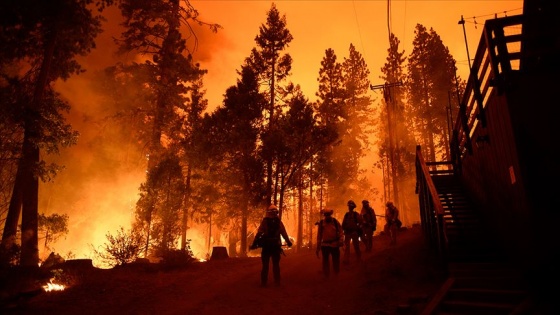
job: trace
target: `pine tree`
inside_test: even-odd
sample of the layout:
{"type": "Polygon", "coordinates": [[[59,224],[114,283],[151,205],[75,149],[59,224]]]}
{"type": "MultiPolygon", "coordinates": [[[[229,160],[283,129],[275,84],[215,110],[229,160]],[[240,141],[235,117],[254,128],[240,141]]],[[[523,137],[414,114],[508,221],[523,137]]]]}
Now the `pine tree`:
{"type": "Polygon", "coordinates": [[[240,72],[240,78],[236,85],[227,89],[223,105],[215,110],[206,122],[205,132],[208,136],[208,151],[212,165],[212,173],[216,176],[214,181],[220,189],[224,203],[239,206],[226,208],[216,219],[241,231],[231,233],[231,235],[241,235],[241,255],[245,257],[247,248],[248,222],[261,217],[253,214],[250,210],[256,208],[264,196],[264,161],[261,159],[259,141],[263,116],[263,111],[266,106],[266,98],[259,90],[258,77],[253,68],[244,64],[240,72]]]}
{"type": "MultiPolygon", "coordinates": [[[[437,33],[432,29],[428,30],[422,24],[416,26],[412,52],[409,57],[407,87],[411,108],[411,117],[414,117],[413,123],[419,134],[419,142],[428,153],[426,155],[429,160],[436,160],[436,158],[449,158],[448,110],[450,93],[454,95],[457,87],[455,61],[437,33]]],[[[456,102],[453,108],[458,108],[456,102]]]]}
{"type": "Polygon", "coordinates": [[[18,109],[11,120],[17,127],[22,139],[19,155],[20,159],[15,176],[13,190],[2,240],[4,248],[13,246],[20,210],[21,212],[21,265],[36,267],[39,262],[38,239],[38,209],[39,179],[45,180],[56,173],[56,167],[49,169],[41,159],[40,148],[44,148],[47,153],[57,153],[60,146],[73,145],[77,140],[77,133],[64,123],[63,112],[69,110],[69,105],[54,92],[52,85],[58,79],[64,80],[83,71],[75,57],[87,54],[95,45],[94,40],[101,30],[101,17],[92,12],[96,5],[100,11],[113,1],[100,1],[86,0],[77,2],[61,0],[42,2],[25,0],[21,1],[5,1],[0,4],[2,15],[0,25],[3,35],[0,39],[2,50],[0,54],[0,68],[3,72],[2,78],[9,83],[2,88],[2,94],[10,96],[2,100],[5,104],[18,109]],[[22,65],[19,69],[9,65],[22,65]]]}
{"type": "Polygon", "coordinates": [[[285,193],[288,188],[297,188],[299,172],[309,165],[312,159],[317,153],[322,152],[336,139],[336,133],[333,126],[326,126],[319,123],[315,114],[313,108],[298,86],[295,86],[288,101],[288,110],[285,114],[281,116],[277,127],[271,137],[262,140],[266,141],[272,139],[270,147],[274,147],[278,165],[279,185],[279,190],[280,202],[282,203],[285,193]]]}
{"type": "Polygon", "coordinates": [[[341,64],[337,62],[337,57],[333,49],[330,48],[325,51],[325,55],[322,60],[318,78],[319,86],[318,91],[316,95],[319,99],[317,103],[316,109],[322,124],[327,125],[332,124],[336,124],[342,120],[344,115],[343,108],[345,98],[345,90],[343,85],[342,68],[341,64]]]}
{"type": "Polygon", "coordinates": [[[182,158],[185,179],[184,196],[182,211],[181,238],[181,250],[185,251],[189,247],[187,237],[189,209],[194,208],[191,199],[195,190],[193,186],[193,181],[199,174],[204,163],[204,155],[200,155],[202,138],[200,132],[203,122],[203,114],[208,105],[208,101],[204,98],[203,81],[200,79],[194,83],[189,90],[190,94],[190,99],[182,108],[184,116],[179,121],[178,131],[174,133],[181,136],[174,138],[172,142],[178,146],[176,150],[182,158]]]}
{"type": "MultiPolygon", "coordinates": [[[[191,53],[186,49],[186,41],[181,33],[181,23],[198,22],[198,12],[186,2],[186,6],[180,6],[183,1],[177,0],[140,1],[122,0],[119,6],[125,19],[123,25],[126,29],[118,41],[121,52],[135,52],[153,57],[136,67],[148,67],[152,77],[147,77],[146,86],[151,90],[153,102],[150,120],[152,124],[152,131],[149,146],[151,163],[157,163],[157,157],[162,149],[162,137],[169,133],[169,128],[176,119],[174,108],[180,107],[187,101],[186,97],[188,86],[202,77],[206,72],[193,62],[191,53]]],[[[210,24],[211,30],[217,30],[219,26],[210,24]]]]}
{"type": "Polygon", "coordinates": [[[414,164],[415,146],[414,135],[409,122],[411,118],[407,116],[405,97],[405,88],[401,87],[406,78],[403,69],[406,59],[404,51],[399,51],[400,42],[395,35],[391,34],[386,62],[381,69],[383,74],[381,78],[387,83],[383,88],[383,107],[379,114],[380,127],[378,131],[380,163],[379,167],[384,169],[384,179],[385,199],[393,201],[401,209],[403,220],[408,221],[408,209],[417,209],[409,204],[417,197],[407,192],[414,192],[413,186],[415,182],[414,164]]]}
{"type": "MultiPolygon", "coordinates": [[[[324,126],[331,126],[336,132],[341,126],[345,116],[344,108],[346,97],[346,92],[343,79],[342,66],[337,60],[336,52],[330,48],[325,51],[325,55],[322,60],[318,78],[319,86],[316,95],[318,98],[315,109],[319,118],[319,123],[324,126]]],[[[321,203],[328,201],[323,199],[324,193],[324,186],[328,180],[335,181],[336,170],[334,168],[333,151],[335,145],[339,144],[339,141],[327,147],[318,157],[314,167],[318,172],[320,176],[319,178],[321,203]]],[[[339,139],[338,132],[335,137],[339,139]]]]}
{"type": "Polygon", "coordinates": [[[353,44],[350,44],[348,57],[345,57],[342,64],[343,82],[345,99],[342,114],[342,119],[338,125],[338,131],[341,141],[340,145],[334,147],[333,154],[333,170],[337,171],[329,179],[330,184],[336,183],[339,187],[334,187],[333,191],[339,196],[334,195],[335,199],[342,200],[347,199],[348,197],[356,194],[359,188],[355,182],[359,180],[363,170],[360,169],[360,161],[369,145],[369,141],[366,132],[373,120],[371,113],[371,99],[369,95],[370,87],[369,74],[369,70],[362,55],[356,50],[353,44]]]}
{"type": "Polygon", "coordinates": [[[184,192],[183,174],[179,160],[176,156],[171,155],[163,157],[148,175],[146,182],[140,186],[140,197],[137,203],[137,210],[136,214],[140,222],[145,222],[146,226],[145,230],[148,234],[145,251],[152,247],[157,256],[162,257],[171,250],[175,248],[177,236],[181,230],[180,220],[181,216],[180,213],[184,192]]]}
{"type": "MultiPolygon", "coordinates": [[[[206,72],[194,62],[181,32],[181,25],[191,23],[205,24],[214,31],[218,31],[219,25],[202,23],[198,18],[198,12],[192,7],[188,1],[173,0],[141,1],[121,0],[119,7],[125,20],[123,24],[125,30],[118,41],[121,52],[135,52],[151,56],[151,60],[147,60],[141,64],[134,64],[128,68],[137,74],[139,69],[143,69],[148,75],[144,77],[145,81],[142,87],[150,93],[145,107],[149,108],[145,120],[150,122],[148,146],[148,179],[151,172],[160,172],[158,165],[170,165],[165,161],[173,156],[177,156],[178,152],[172,152],[175,147],[164,143],[164,139],[173,139],[177,126],[177,122],[181,120],[180,114],[188,102],[187,96],[206,72]]],[[[144,201],[138,205],[140,213],[162,213],[163,209],[154,209],[159,204],[156,196],[145,196],[144,201]]],[[[159,187],[144,187],[145,194],[149,194],[157,191],[159,187]]],[[[147,180],[145,185],[156,184],[160,182],[153,180],[147,180]]],[[[139,216],[147,220],[151,219],[150,215],[139,216]]],[[[150,221],[147,221],[147,230],[151,230],[150,221]]],[[[147,245],[151,241],[148,234],[147,245]]],[[[164,240],[164,246],[170,242],[164,240]]]]}
{"type": "MultiPolygon", "coordinates": [[[[268,125],[271,126],[275,123],[275,114],[282,112],[276,102],[278,92],[281,91],[279,84],[289,76],[291,70],[292,60],[290,54],[281,54],[289,45],[293,38],[287,27],[286,15],[282,16],[273,2],[270,9],[267,13],[267,19],[266,24],[261,25],[259,29],[259,35],[256,36],[255,40],[257,47],[252,49],[250,57],[246,58],[246,62],[258,75],[260,85],[269,92],[267,93],[268,105],[266,111],[268,115],[268,125]]],[[[272,202],[273,170],[274,168],[272,156],[267,156],[267,203],[272,202]]],[[[274,193],[274,203],[277,197],[274,193]]]]}

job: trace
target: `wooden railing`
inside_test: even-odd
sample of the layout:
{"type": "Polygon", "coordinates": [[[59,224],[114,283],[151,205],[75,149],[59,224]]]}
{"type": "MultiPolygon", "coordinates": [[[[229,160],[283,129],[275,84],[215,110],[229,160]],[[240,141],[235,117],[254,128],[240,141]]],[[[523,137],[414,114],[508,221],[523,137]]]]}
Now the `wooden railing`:
{"type": "MultiPolygon", "coordinates": [[[[471,154],[473,137],[477,128],[485,128],[487,124],[485,110],[494,89],[501,94],[507,84],[505,75],[513,70],[519,70],[521,62],[521,48],[523,15],[502,18],[486,21],[480,41],[474,58],[470,73],[454,127],[451,142],[453,164],[460,169],[462,158],[467,154],[471,154]]],[[[473,139],[479,141],[484,139],[473,139]]]]}
{"type": "Polygon", "coordinates": [[[417,178],[416,185],[416,192],[419,196],[421,223],[423,231],[431,247],[436,249],[438,255],[444,258],[447,251],[447,239],[445,232],[444,210],[433,182],[431,176],[429,169],[422,155],[420,146],[416,146],[416,172],[417,178]]]}

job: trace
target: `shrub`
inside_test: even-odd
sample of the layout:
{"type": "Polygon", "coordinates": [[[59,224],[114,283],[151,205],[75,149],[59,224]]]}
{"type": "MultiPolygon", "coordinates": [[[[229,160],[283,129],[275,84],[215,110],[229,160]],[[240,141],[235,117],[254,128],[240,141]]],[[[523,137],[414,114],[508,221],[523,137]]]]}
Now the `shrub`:
{"type": "Polygon", "coordinates": [[[19,265],[19,261],[21,248],[18,244],[11,244],[13,245],[7,247],[1,246],[0,247],[0,269],[6,269],[13,266],[19,265]]]}
{"type": "Polygon", "coordinates": [[[113,267],[117,265],[121,265],[133,262],[138,258],[143,248],[143,237],[141,233],[132,229],[125,231],[123,227],[121,226],[116,235],[106,234],[108,242],[102,245],[101,246],[101,250],[93,249],[96,256],[102,260],[105,263],[113,267]]]}

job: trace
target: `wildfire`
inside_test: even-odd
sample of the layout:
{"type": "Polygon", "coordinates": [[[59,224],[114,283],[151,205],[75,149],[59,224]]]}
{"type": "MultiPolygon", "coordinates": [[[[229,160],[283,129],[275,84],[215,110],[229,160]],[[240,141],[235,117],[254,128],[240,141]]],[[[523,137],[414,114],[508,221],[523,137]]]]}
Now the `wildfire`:
{"type": "Polygon", "coordinates": [[[50,282],[43,286],[43,290],[44,288],[45,292],[58,291],[62,291],[66,288],[65,287],[64,285],[52,283],[52,279],[50,282]]]}

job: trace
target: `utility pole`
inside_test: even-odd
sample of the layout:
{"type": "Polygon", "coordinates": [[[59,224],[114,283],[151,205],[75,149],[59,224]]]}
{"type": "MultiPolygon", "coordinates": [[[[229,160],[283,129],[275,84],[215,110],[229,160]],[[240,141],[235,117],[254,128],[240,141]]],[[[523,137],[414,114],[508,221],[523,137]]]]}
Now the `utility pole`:
{"type": "Polygon", "coordinates": [[[388,180],[386,180],[384,185],[387,185],[388,197],[386,201],[392,199],[395,204],[399,204],[398,184],[398,176],[397,167],[399,159],[396,147],[398,146],[396,129],[395,124],[394,101],[391,92],[391,88],[395,87],[402,86],[402,82],[391,83],[387,83],[379,85],[370,85],[371,90],[375,90],[382,89],[384,99],[387,106],[387,126],[389,145],[389,151],[388,155],[389,159],[388,172],[388,180]],[[391,194],[391,187],[392,189],[392,197],[391,194]]]}
{"type": "Polygon", "coordinates": [[[465,21],[463,17],[463,15],[461,15],[461,20],[457,23],[460,25],[462,25],[463,32],[464,34],[464,38],[466,49],[467,56],[468,60],[469,70],[469,75],[471,70],[472,69],[470,56],[468,46],[466,31],[465,26],[465,21]]]}

